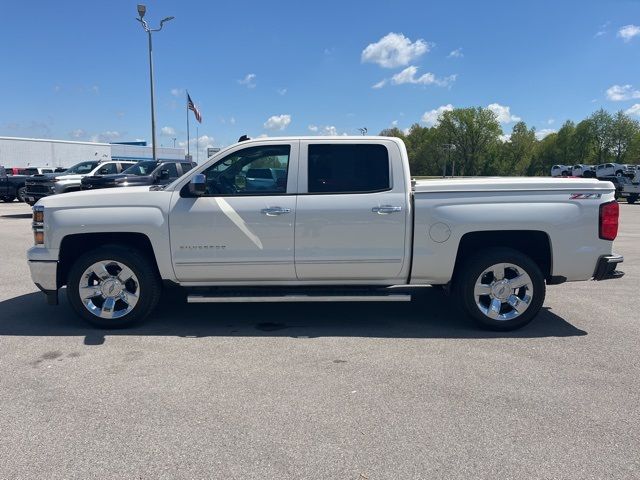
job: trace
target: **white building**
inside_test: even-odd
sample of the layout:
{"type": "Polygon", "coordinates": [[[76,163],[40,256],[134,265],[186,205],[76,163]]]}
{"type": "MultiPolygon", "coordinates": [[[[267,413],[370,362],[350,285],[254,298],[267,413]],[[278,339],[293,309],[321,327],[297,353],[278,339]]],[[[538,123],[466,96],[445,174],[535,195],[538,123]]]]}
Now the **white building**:
{"type": "MultiPolygon", "coordinates": [[[[115,144],[58,140],[9,137],[0,137],[0,165],[7,167],[24,167],[28,166],[43,167],[47,166],[56,167],[69,167],[82,161],[97,159],[104,160],[116,160],[120,159],[135,160],[152,160],[152,147],[146,145],[142,142],[133,142],[129,144],[115,144]]],[[[183,160],[186,156],[183,148],[157,147],[157,159],[176,160],[183,160]]]]}

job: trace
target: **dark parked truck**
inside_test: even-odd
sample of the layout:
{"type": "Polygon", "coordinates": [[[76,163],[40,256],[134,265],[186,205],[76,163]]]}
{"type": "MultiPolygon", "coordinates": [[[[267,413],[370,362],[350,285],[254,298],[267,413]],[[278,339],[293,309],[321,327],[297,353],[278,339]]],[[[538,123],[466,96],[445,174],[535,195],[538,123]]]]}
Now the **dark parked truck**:
{"type": "Polygon", "coordinates": [[[4,167],[0,166],[0,199],[5,202],[13,202],[17,197],[19,201],[24,201],[25,193],[25,183],[28,177],[25,175],[7,175],[7,172],[4,167]]]}
{"type": "Polygon", "coordinates": [[[106,188],[134,186],[157,185],[165,185],[170,183],[197,165],[191,162],[167,161],[144,161],[131,166],[120,174],[86,176],[81,181],[81,190],[88,190],[106,188]]]}
{"type": "Polygon", "coordinates": [[[51,195],[76,191],[81,190],[81,181],[84,176],[100,174],[104,175],[121,173],[122,171],[135,164],[135,162],[129,161],[108,161],[104,162],[96,161],[85,161],[77,164],[71,167],[62,173],[54,174],[35,175],[29,178],[26,184],[25,198],[27,203],[33,205],[40,199],[51,195]]]}

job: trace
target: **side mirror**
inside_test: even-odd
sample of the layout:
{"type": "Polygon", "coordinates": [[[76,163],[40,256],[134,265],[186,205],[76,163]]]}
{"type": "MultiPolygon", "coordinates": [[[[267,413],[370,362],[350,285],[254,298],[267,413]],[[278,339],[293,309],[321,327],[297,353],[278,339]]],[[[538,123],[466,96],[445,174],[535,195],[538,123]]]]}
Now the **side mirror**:
{"type": "Polygon", "coordinates": [[[203,196],[206,192],[206,176],[203,174],[195,174],[191,179],[189,183],[189,191],[192,196],[203,196]]]}
{"type": "Polygon", "coordinates": [[[169,178],[169,170],[165,169],[164,169],[160,171],[159,174],[158,178],[161,179],[165,179],[169,178]]]}
{"type": "Polygon", "coordinates": [[[98,173],[102,175],[108,174],[108,170],[107,168],[103,168],[101,169],[100,169],[98,173]]]}

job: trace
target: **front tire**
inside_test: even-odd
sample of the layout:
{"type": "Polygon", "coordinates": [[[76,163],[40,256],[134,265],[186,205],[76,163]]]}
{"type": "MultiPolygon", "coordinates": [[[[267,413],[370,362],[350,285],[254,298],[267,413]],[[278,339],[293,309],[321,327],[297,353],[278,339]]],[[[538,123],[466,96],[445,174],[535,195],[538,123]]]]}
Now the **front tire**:
{"type": "Polygon", "coordinates": [[[24,187],[20,187],[17,191],[17,195],[18,201],[24,203],[26,199],[25,200],[26,192],[26,186],[22,186],[24,187]]]}
{"type": "Polygon", "coordinates": [[[633,204],[637,201],[639,197],[635,195],[631,195],[627,197],[627,203],[632,204],[633,204]]]}
{"type": "Polygon", "coordinates": [[[10,203],[14,201],[15,197],[11,196],[3,196],[1,199],[2,201],[6,203],[10,203]]]}
{"type": "Polygon", "coordinates": [[[532,321],[542,307],[546,293],[544,277],[539,267],[531,258],[516,250],[508,248],[491,248],[479,252],[468,259],[461,266],[455,284],[457,294],[460,298],[462,309],[482,327],[493,330],[506,331],[520,328],[532,321]]]}
{"type": "Polygon", "coordinates": [[[150,314],[157,304],[161,293],[161,282],[152,264],[142,252],[115,245],[100,248],[81,255],[70,269],[67,281],[67,295],[69,302],[78,315],[93,325],[102,328],[124,328],[142,320],[150,314]]]}

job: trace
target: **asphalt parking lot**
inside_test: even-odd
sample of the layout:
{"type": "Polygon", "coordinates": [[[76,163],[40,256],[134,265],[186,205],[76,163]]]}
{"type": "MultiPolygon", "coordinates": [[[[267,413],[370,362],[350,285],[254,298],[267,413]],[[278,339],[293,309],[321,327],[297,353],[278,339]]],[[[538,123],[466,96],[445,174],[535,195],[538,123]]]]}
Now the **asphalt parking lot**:
{"type": "Polygon", "coordinates": [[[0,205],[0,478],[229,479],[528,479],[640,479],[640,294],[640,205],[621,204],[621,230],[614,249],[625,256],[622,280],[566,284],[549,288],[544,311],[529,327],[507,334],[478,331],[439,292],[428,289],[410,304],[354,304],[186,305],[171,295],[145,325],[122,331],[99,331],[84,325],[63,301],[59,307],[48,307],[30,280],[24,253],[31,244],[29,208],[21,203],[0,205]]]}

